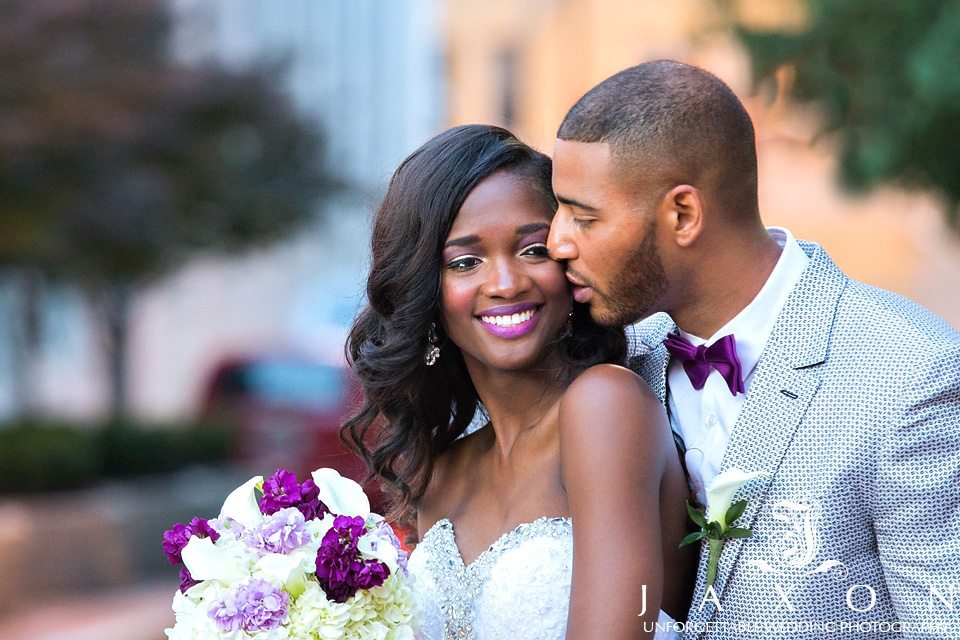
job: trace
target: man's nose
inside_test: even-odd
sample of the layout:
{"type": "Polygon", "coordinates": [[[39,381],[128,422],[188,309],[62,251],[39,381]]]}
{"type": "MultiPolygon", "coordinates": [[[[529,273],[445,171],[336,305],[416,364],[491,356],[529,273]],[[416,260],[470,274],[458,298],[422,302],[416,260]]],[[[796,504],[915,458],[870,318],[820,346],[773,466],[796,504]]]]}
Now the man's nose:
{"type": "Polygon", "coordinates": [[[569,224],[563,215],[558,213],[554,218],[551,225],[547,240],[547,248],[551,258],[558,261],[563,260],[569,260],[577,257],[577,250],[576,246],[572,241],[569,234],[569,224]]]}

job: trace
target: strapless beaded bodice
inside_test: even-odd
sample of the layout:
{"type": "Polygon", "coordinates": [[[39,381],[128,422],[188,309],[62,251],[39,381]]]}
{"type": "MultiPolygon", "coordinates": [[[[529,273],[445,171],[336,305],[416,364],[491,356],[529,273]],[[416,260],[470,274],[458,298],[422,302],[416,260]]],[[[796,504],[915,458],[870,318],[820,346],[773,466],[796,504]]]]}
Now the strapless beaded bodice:
{"type": "MultiPolygon", "coordinates": [[[[544,517],[521,525],[500,537],[470,564],[465,564],[456,544],[453,524],[447,519],[440,520],[428,531],[410,557],[408,567],[415,576],[425,624],[419,636],[421,640],[561,640],[565,637],[572,571],[573,543],[572,520],[564,517],[544,517]]],[[[658,633],[657,638],[670,636],[658,633]]]]}

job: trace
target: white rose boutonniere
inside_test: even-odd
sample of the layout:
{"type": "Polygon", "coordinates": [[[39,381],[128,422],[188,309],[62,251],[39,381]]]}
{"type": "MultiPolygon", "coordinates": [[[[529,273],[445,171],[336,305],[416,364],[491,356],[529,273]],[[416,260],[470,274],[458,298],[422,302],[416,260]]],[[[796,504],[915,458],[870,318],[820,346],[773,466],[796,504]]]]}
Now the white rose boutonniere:
{"type": "Polygon", "coordinates": [[[707,565],[706,588],[712,587],[715,581],[719,558],[725,539],[750,537],[752,533],[751,529],[731,526],[746,510],[747,500],[742,500],[731,505],[734,496],[740,488],[756,478],[767,476],[764,472],[747,473],[738,469],[729,469],[719,474],[707,489],[707,508],[705,513],[687,501],[687,509],[690,517],[701,529],[689,535],[680,543],[681,547],[704,539],[708,541],[709,553],[707,565]]]}

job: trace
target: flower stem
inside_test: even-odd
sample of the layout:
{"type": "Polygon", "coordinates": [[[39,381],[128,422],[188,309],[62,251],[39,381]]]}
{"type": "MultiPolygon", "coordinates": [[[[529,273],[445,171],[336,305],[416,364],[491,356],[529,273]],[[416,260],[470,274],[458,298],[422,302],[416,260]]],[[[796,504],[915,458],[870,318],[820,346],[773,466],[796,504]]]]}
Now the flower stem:
{"type": "Polygon", "coordinates": [[[720,556],[724,541],[722,540],[709,539],[709,552],[707,565],[706,584],[708,588],[714,584],[715,580],[720,556]]]}

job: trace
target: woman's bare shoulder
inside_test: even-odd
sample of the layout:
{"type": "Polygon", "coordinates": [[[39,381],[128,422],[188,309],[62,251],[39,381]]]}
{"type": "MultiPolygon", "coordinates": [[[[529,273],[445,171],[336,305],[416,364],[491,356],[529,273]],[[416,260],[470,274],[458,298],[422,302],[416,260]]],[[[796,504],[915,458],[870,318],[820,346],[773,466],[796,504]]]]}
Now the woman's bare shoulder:
{"type": "Polygon", "coordinates": [[[629,369],[616,364],[599,364],[587,368],[576,377],[564,393],[561,406],[574,407],[584,402],[593,403],[598,400],[637,402],[647,405],[652,402],[659,406],[659,400],[645,380],[629,369]]]}
{"type": "Polygon", "coordinates": [[[564,441],[575,446],[594,446],[601,438],[608,443],[618,443],[631,448],[640,444],[632,441],[638,437],[645,442],[644,448],[659,451],[672,441],[665,411],[658,397],[644,380],[631,370],[617,365],[599,364],[585,370],[570,384],[561,401],[559,418],[561,445],[564,441]]]}

